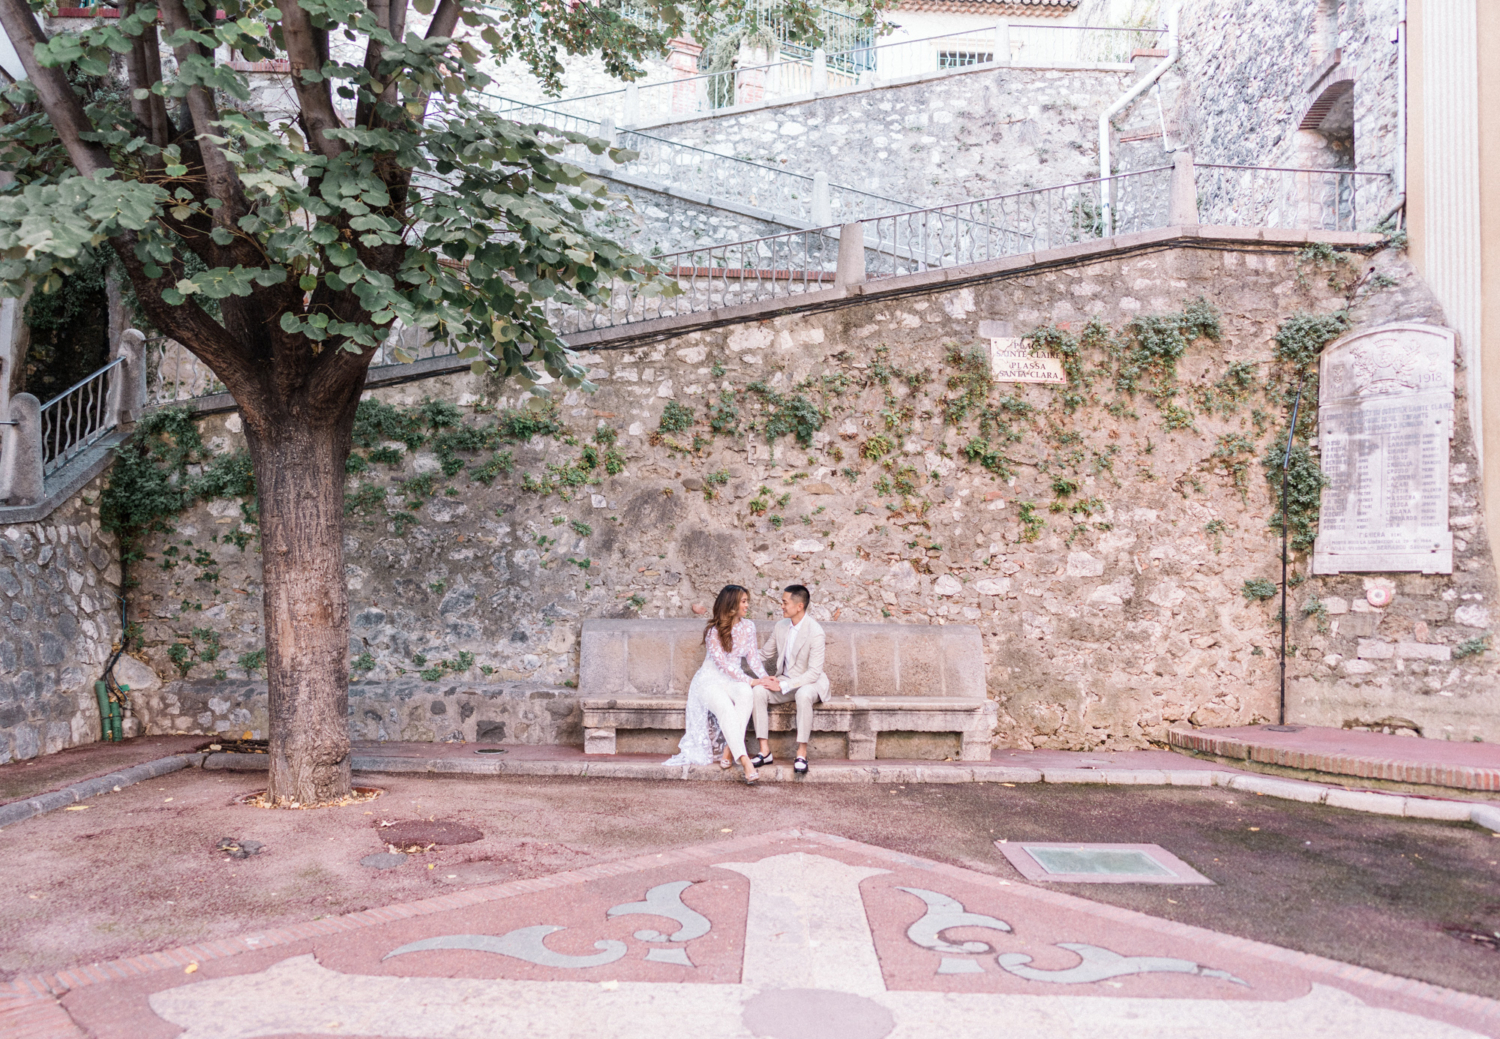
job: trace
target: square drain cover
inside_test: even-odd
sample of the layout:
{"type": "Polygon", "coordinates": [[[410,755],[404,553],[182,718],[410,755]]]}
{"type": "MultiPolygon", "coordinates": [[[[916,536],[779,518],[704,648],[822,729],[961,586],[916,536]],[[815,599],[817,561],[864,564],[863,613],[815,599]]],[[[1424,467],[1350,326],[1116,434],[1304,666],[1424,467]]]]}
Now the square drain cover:
{"type": "Polygon", "coordinates": [[[1091,883],[1139,883],[1212,885],[1211,881],[1161,847],[1151,844],[1105,844],[1029,842],[1005,843],[997,841],[996,846],[1007,859],[1027,880],[1036,882],[1091,883]]]}

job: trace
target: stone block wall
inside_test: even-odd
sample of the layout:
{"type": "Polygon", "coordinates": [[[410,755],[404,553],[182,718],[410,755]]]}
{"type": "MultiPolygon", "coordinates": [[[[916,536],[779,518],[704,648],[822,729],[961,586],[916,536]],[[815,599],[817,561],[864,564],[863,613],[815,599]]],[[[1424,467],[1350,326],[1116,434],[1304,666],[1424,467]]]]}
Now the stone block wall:
{"type": "MultiPolygon", "coordinates": [[[[650,127],[652,134],[809,174],[824,170],[830,181],[926,207],[1007,192],[1067,183],[1098,176],[1097,123],[1099,114],[1129,87],[1136,74],[1128,71],[1003,68],[967,72],[904,85],[865,90],[734,114],[650,127]]],[[[1162,164],[1159,139],[1129,154],[1130,169],[1162,164]]],[[[1121,122],[1128,128],[1141,119],[1147,128],[1158,120],[1155,108],[1136,105],[1121,122]]]]}
{"type": "Polygon", "coordinates": [[[1319,52],[1318,0],[1208,0],[1183,6],[1181,14],[1182,64],[1179,106],[1173,117],[1182,124],[1188,143],[1199,161],[1249,165],[1342,168],[1391,172],[1401,160],[1398,129],[1399,47],[1393,41],[1399,16],[1399,0],[1366,0],[1360,3],[1340,3],[1336,45],[1340,53],[1338,76],[1353,75],[1353,151],[1330,146],[1326,135],[1298,129],[1299,120],[1318,91],[1309,89],[1308,79],[1328,58],[1319,52]]]}
{"type": "Polygon", "coordinates": [[[0,765],[100,739],[99,713],[93,687],[121,634],[119,599],[121,573],[114,539],[100,530],[96,506],[102,481],[97,479],[41,522],[0,525],[0,765]]]}
{"type": "MultiPolygon", "coordinates": [[[[1249,245],[1152,250],[723,328],[586,357],[598,392],[561,394],[550,430],[454,456],[431,438],[410,451],[394,441],[357,450],[366,471],[350,476],[345,552],[352,599],[351,663],[358,681],[350,718],[357,736],[435,739],[505,720],[507,740],[566,733],[583,617],[700,617],[724,582],[752,588],[755,617],[773,616],[784,584],[808,583],[818,619],[874,623],[973,624],[981,630],[999,744],[1065,748],[1141,747],[1163,739],[1170,725],[1237,725],[1276,717],[1277,604],[1246,598],[1245,583],[1279,576],[1272,501],[1261,461],[1285,426],[1272,337],[1291,314],[1348,308],[1355,327],[1399,320],[1441,322],[1441,314],[1399,253],[1353,259],[1385,276],[1355,285],[1315,254],[1249,245]],[[968,352],[987,349],[980,322],[1007,322],[1016,336],[1045,325],[1079,350],[1073,385],[976,384],[968,352]],[[1221,337],[1193,340],[1167,383],[1134,382],[1121,365],[1140,344],[1131,322],[1180,311],[1201,297],[1219,310],[1221,337]],[[1238,362],[1245,386],[1225,381],[1238,362]]],[[[1292,598],[1292,720],[1389,729],[1395,717],[1434,737],[1500,739],[1494,652],[1453,653],[1488,630],[1496,582],[1479,515],[1472,435],[1461,419],[1453,449],[1457,571],[1451,578],[1386,574],[1396,598],[1378,614],[1361,608],[1363,577],[1313,578],[1299,555],[1292,598]]],[[[261,725],[253,677],[235,664],[261,647],[257,544],[237,501],[199,505],[152,546],[132,608],[146,631],[144,657],[162,677],[177,677],[171,646],[193,683],[222,673],[241,694],[237,705],[171,710],[174,727],[215,732],[239,708],[261,725]]],[[[404,410],[434,399],[458,404],[464,423],[526,435],[540,420],[519,389],[465,374],[378,390],[375,399],[404,410]]],[[[233,415],[203,417],[205,440],[227,451],[239,446],[233,415]]]]}

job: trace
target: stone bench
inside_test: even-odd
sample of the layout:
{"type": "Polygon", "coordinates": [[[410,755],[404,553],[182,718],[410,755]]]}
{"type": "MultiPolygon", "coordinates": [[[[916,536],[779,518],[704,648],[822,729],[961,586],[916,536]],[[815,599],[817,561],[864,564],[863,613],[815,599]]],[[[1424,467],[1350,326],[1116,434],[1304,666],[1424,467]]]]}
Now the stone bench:
{"type": "MultiPolygon", "coordinates": [[[[814,710],[813,755],[871,761],[876,758],[919,758],[988,761],[997,705],[988,699],[979,629],[966,625],[927,626],[822,622],[828,639],[824,670],[830,678],[832,697],[814,710]]],[[[674,752],[685,725],[686,694],[705,655],[702,619],[583,621],[579,689],[587,754],[674,752]]],[[[774,752],[786,754],[795,728],[795,704],[772,706],[770,724],[774,752]]],[[[775,621],[756,621],[760,641],[768,638],[775,621]]]]}

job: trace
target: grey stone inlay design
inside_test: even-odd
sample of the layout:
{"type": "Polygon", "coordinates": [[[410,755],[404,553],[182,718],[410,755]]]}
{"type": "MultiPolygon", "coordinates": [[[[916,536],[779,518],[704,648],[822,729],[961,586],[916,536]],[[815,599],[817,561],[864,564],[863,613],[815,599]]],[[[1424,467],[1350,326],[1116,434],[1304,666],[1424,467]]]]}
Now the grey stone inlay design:
{"type": "MultiPolygon", "coordinates": [[[[941,931],[960,926],[989,928],[1009,933],[1013,930],[1008,923],[989,916],[967,912],[960,902],[943,894],[922,889],[902,887],[901,890],[921,898],[927,905],[927,912],[907,929],[907,937],[920,947],[942,953],[986,953],[994,950],[984,942],[970,941],[952,945],[941,938],[941,931]]],[[[954,973],[940,969],[940,973],[954,973]]]]}
{"type": "Polygon", "coordinates": [[[694,967],[685,949],[677,948],[654,948],[647,951],[646,961],[665,963],[690,967],[694,967]]]}
{"type": "Polygon", "coordinates": [[[1008,972],[1027,980],[1063,984],[1079,984],[1092,983],[1126,975],[1157,973],[1180,973],[1220,979],[1248,987],[1248,983],[1222,970],[1206,967],[1193,961],[1167,957],[1143,956],[1125,956],[1101,947],[1078,943],[1056,943],[1056,947],[1072,951],[1081,958],[1076,966],[1059,970],[1041,970],[1027,966],[1033,958],[1025,953],[1003,953],[998,958],[999,965],[1008,972]]]}
{"type": "Polygon", "coordinates": [[[467,950],[504,955],[545,967],[567,969],[579,969],[604,965],[623,958],[627,948],[624,942],[609,940],[595,941],[594,947],[602,951],[592,956],[572,956],[555,952],[544,945],[544,937],[565,928],[554,925],[536,925],[514,930],[500,936],[468,934],[445,935],[409,943],[390,952],[383,959],[418,951],[443,950],[467,950]]]}
{"type": "Polygon", "coordinates": [[[1170,877],[1172,873],[1158,863],[1146,852],[1134,849],[1070,848],[1048,848],[1023,845],[1023,849],[1041,864],[1049,874],[1091,874],[1170,877]]]}
{"type": "Polygon", "coordinates": [[[631,915],[653,915],[676,920],[681,927],[668,937],[654,930],[636,931],[634,937],[642,941],[653,942],[667,941],[686,942],[707,934],[712,926],[708,919],[685,905],[681,900],[681,893],[693,884],[689,881],[679,881],[656,886],[648,890],[644,901],[617,905],[609,909],[606,914],[609,919],[631,915]]]}

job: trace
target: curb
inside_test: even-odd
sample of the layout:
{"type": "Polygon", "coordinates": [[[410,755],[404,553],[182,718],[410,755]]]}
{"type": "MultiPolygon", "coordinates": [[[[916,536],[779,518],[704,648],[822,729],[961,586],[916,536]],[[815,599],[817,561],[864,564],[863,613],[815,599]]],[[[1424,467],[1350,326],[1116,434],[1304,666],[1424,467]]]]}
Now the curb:
{"type": "MultiPolygon", "coordinates": [[[[815,769],[803,777],[796,777],[789,766],[779,764],[760,769],[761,781],[824,784],[887,783],[965,784],[975,783],[1137,786],[1217,787],[1365,813],[1448,822],[1467,822],[1500,833],[1500,806],[1348,789],[1310,782],[1221,770],[1030,768],[977,764],[842,765],[815,769]]],[[[576,778],[738,782],[736,771],[724,772],[714,766],[689,766],[667,769],[651,761],[522,761],[435,759],[357,754],[352,757],[353,770],[361,773],[479,775],[537,778],[576,778]]],[[[204,755],[202,767],[209,770],[256,771],[269,767],[265,756],[219,752],[204,755]]]]}
{"type": "Polygon", "coordinates": [[[29,798],[0,805],[0,827],[8,826],[32,817],[54,811],[98,795],[117,791],[125,787],[199,764],[202,756],[195,754],[181,754],[158,759],[70,785],[61,789],[29,798]]]}

